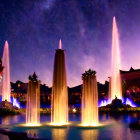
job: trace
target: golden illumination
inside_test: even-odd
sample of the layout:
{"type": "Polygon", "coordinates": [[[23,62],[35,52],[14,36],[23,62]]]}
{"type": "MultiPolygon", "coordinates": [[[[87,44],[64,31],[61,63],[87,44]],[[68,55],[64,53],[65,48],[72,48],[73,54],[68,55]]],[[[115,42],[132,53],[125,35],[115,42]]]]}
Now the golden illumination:
{"type": "Polygon", "coordinates": [[[77,112],[77,111],[74,107],[72,111],[75,113],[77,112]]]}
{"type": "Polygon", "coordinates": [[[69,123],[51,123],[48,125],[57,126],[62,126],[69,125],[69,123]]]}
{"type": "Polygon", "coordinates": [[[27,98],[26,113],[26,126],[38,126],[40,123],[40,81],[37,80],[37,77],[35,73],[34,72],[33,76],[29,76],[29,80],[28,89],[27,98]]]}
{"type": "Polygon", "coordinates": [[[98,139],[99,131],[100,130],[95,129],[93,130],[83,130],[82,133],[82,140],[97,140],[98,139]]]}
{"type": "Polygon", "coordinates": [[[22,125],[22,126],[35,127],[40,126],[42,125],[38,123],[38,124],[33,123],[30,123],[22,125]]]}
{"type": "Polygon", "coordinates": [[[67,129],[60,129],[56,128],[58,129],[52,129],[52,139],[55,140],[66,140],[67,138],[67,129]]]}
{"type": "Polygon", "coordinates": [[[84,73],[82,79],[83,77],[83,81],[82,96],[82,125],[85,126],[97,126],[98,124],[98,95],[97,86],[96,75],[95,77],[96,72],[94,71],[89,70],[84,73]]]}
{"type": "Polygon", "coordinates": [[[85,127],[98,127],[103,126],[103,124],[97,123],[90,124],[88,123],[89,124],[83,123],[78,126],[85,127]]]}
{"type": "MultiPolygon", "coordinates": [[[[51,124],[56,125],[64,125],[68,123],[68,97],[67,84],[66,77],[65,60],[65,54],[64,49],[63,51],[60,47],[58,48],[60,49],[56,50],[55,57],[54,69],[53,80],[52,92],[51,109],[51,124]]],[[[59,45],[61,45],[61,40],[60,43],[59,45]]]]}
{"type": "Polygon", "coordinates": [[[21,86],[19,82],[18,85],[19,88],[21,86]]]}

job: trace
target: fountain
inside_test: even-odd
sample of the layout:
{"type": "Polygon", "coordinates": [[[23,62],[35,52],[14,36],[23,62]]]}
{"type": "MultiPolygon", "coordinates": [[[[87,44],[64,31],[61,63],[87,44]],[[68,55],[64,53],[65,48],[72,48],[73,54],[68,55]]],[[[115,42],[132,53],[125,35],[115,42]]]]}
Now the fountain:
{"type": "Polygon", "coordinates": [[[110,93],[110,99],[108,99],[112,101],[116,96],[118,99],[122,99],[121,81],[120,72],[120,54],[119,41],[119,37],[118,30],[115,17],[113,17],[113,23],[112,38],[112,66],[111,77],[110,81],[111,85],[109,86],[111,86],[110,93]]]}
{"type": "Polygon", "coordinates": [[[14,107],[20,108],[20,103],[18,103],[18,102],[15,98],[10,96],[11,91],[10,78],[10,68],[9,53],[9,46],[7,41],[6,40],[4,48],[2,62],[0,57],[0,82],[2,78],[2,84],[0,83],[1,84],[0,87],[2,90],[2,95],[0,101],[1,102],[0,105],[3,109],[5,106],[5,108],[9,107],[7,108],[16,108],[14,107]]]}
{"type": "Polygon", "coordinates": [[[85,126],[97,126],[99,125],[98,120],[98,96],[97,85],[96,76],[96,72],[89,69],[89,70],[82,74],[83,83],[82,94],[82,125],[85,126]]]}
{"type": "Polygon", "coordinates": [[[35,73],[34,72],[33,76],[29,76],[29,80],[28,89],[27,98],[26,113],[26,125],[29,126],[39,126],[40,124],[40,81],[37,80],[37,77],[35,73]]]}
{"type": "Polygon", "coordinates": [[[2,60],[4,68],[3,72],[2,85],[2,101],[6,101],[5,100],[9,102],[11,101],[10,98],[10,90],[11,92],[10,87],[10,71],[9,56],[9,48],[7,40],[5,43],[4,49],[3,56],[2,60]]]}
{"type": "Polygon", "coordinates": [[[137,107],[136,106],[132,101],[128,99],[125,102],[122,96],[121,78],[120,71],[120,65],[121,67],[120,60],[120,52],[119,39],[119,35],[117,26],[116,19],[117,18],[113,17],[113,21],[112,38],[112,62],[111,77],[109,77],[109,85],[108,100],[103,100],[99,103],[99,107],[101,107],[105,106],[109,104],[111,105],[114,99],[115,100],[117,101],[121,100],[124,105],[129,105],[133,107],[137,107]]]}
{"type": "MultiPolygon", "coordinates": [[[[107,126],[111,124],[106,123],[103,124],[99,123],[98,118],[98,93],[97,89],[96,72],[89,69],[89,70],[85,72],[82,76],[83,81],[82,98],[82,123],[77,122],[73,122],[69,125],[69,128],[67,128],[68,122],[68,98],[67,83],[66,79],[65,56],[65,52],[62,48],[62,44],[60,39],[59,45],[59,49],[57,51],[56,49],[54,66],[53,83],[52,89],[51,106],[51,123],[42,123],[40,126],[40,80],[39,82],[35,73],[31,76],[29,76],[29,80],[27,97],[26,114],[26,124],[13,124],[7,125],[3,127],[1,132],[0,133],[3,133],[9,136],[9,139],[12,135],[13,139],[22,139],[20,138],[28,139],[28,137],[37,138],[50,137],[54,139],[58,139],[64,140],[62,139],[67,139],[68,135],[68,131],[70,127],[70,129],[75,131],[76,130],[79,134],[79,131],[87,129],[92,129],[107,126]],[[50,134],[50,130],[51,131],[53,135],[49,136],[48,135],[48,130],[50,134]],[[80,127],[80,129],[79,130],[74,128],[75,127],[80,127]],[[40,135],[41,132],[41,137],[40,135]]],[[[82,137],[83,139],[87,139],[98,138],[98,131],[90,130],[82,132],[82,137]]],[[[77,111],[74,107],[72,112],[76,112],[77,111]]],[[[75,137],[75,135],[72,136],[75,137]]]]}
{"type": "Polygon", "coordinates": [[[56,50],[55,57],[54,68],[53,81],[52,92],[51,109],[52,107],[51,114],[51,125],[66,125],[68,122],[68,96],[67,85],[66,76],[65,59],[65,52],[62,48],[61,39],[59,42],[59,48],[60,49],[56,50]]]}

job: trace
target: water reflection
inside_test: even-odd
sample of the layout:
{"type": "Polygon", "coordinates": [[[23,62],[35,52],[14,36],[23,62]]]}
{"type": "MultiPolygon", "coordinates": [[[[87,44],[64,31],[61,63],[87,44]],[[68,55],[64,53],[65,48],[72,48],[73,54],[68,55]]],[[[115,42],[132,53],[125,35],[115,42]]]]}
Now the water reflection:
{"type": "Polygon", "coordinates": [[[9,140],[8,136],[0,134],[0,140],[9,140]]]}
{"type": "Polygon", "coordinates": [[[113,129],[112,134],[111,134],[113,138],[113,140],[133,140],[132,134],[129,128],[126,126],[120,123],[121,124],[115,124],[115,126],[111,129],[113,129]]]}
{"type": "Polygon", "coordinates": [[[83,130],[82,133],[82,140],[97,140],[98,139],[99,131],[98,129],[93,129],[95,130],[90,129],[92,130],[88,129],[90,130],[83,130]]]}
{"type": "Polygon", "coordinates": [[[110,119],[109,113],[99,113],[102,115],[99,115],[100,120],[105,121],[110,119]]]}
{"type": "MultiPolygon", "coordinates": [[[[100,112],[100,121],[105,121],[107,120],[111,122],[112,124],[109,126],[97,129],[82,129],[70,127],[68,128],[51,128],[46,126],[39,128],[41,129],[36,128],[32,129],[33,128],[28,129],[28,130],[24,128],[18,129],[20,128],[13,128],[13,130],[19,132],[19,131],[23,132],[27,132],[28,136],[28,137],[37,138],[47,139],[60,140],[67,140],[65,139],[72,140],[98,140],[134,140],[132,139],[139,140],[140,138],[139,139],[140,134],[140,130],[136,131],[134,130],[130,130],[129,125],[129,123],[136,122],[137,122],[140,115],[140,113],[119,114],[101,114],[100,112]]],[[[1,117],[0,115],[0,123],[5,125],[6,124],[12,124],[10,125],[17,123],[25,123],[25,115],[17,115],[13,116],[5,116],[1,117]]],[[[70,120],[71,120],[75,121],[80,120],[81,116],[79,115],[76,116],[70,115],[70,120]]],[[[50,116],[46,115],[41,115],[41,121],[46,122],[44,121],[50,120],[50,116]]],[[[0,140],[7,140],[7,138],[3,136],[0,135],[0,140]]]]}
{"type": "Polygon", "coordinates": [[[116,140],[122,140],[123,138],[123,129],[122,125],[119,125],[115,124],[115,131],[112,131],[113,139],[116,140]]]}
{"type": "Polygon", "coordinates": [[[8,116],[1,117],[1,124],[6,125],[19,123],[19,120],[21,122],[23,118],[22,119],[22,115],[15,115],[11,116],[12,115],[8,116]]]}
{"type": "Polygon", "coordinates": [[[127,140],[133,140],[133,137],[130,129],[128,128],[127,127],[127,132],[125,133],[128,133],[127,138],[127,140]]]}
{"type": "Polygon", "coordinates": [[[6,125],[10,124],[10,120],[9,117],[5,116],[7,117],[3,117],[1,120],[1,124],[6,125]]]}
{"type": "Polygon", "coordinates": [[[38,138],[38,130],[34,129],[29,129],[31,130],[27,130],[27,136],[30,138],[38,138]]]}
{"type": "Polygon", "coordinates": [[[67,138],[67,129],[63,128],[65,129],[61,128],[53,128],[52,131],[52,139],[55,140],[66,140],[67,138]]]}

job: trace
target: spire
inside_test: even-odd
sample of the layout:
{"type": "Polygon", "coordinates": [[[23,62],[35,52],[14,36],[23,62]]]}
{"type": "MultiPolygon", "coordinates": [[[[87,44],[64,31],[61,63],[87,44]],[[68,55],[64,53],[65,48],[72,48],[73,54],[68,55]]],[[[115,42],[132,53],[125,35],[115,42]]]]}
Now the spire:
{"type": "Polygon", "coordinates": [[[116,31],[117,29],[116,17],[114,15],[113,20],[113,31],[116,31]]]}
{"type": "Polygon", "coordinates": [[[116,21],[116,17],[114,15],[113,20],[114,21],[116,21]]]}
{"type": "Polygon", "coordinates": [[[8,41],[6,39],[5,44],[6,48],[8,45],[8,41]]]}
{"type": "Polygon", "coordinates": [[[59,43],[59,49],[62,49],[62,43],[60,38],[59,43]]]}

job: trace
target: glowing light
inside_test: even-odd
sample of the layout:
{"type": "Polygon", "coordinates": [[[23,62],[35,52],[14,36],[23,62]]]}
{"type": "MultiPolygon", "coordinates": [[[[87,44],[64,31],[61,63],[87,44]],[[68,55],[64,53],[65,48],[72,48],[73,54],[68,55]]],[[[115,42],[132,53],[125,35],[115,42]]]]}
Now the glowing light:
{"type": "Polygon", "coordinates": [[[68,123],[68,99],[67,82],[66,77],[65,60],[65,54],[64,50],[61,49],[61,40],[60,40],[59,44],[59,48],[60,49],[56,50],[55,57],[54,68],[53,81],[52,92],[51,111],[51,119],[52,125],[63,125],[68,123]]]}
{"type": "Polygon", "coordinates": [[[127,98],[126,101],[127,102],[124,104],[129,105],[132,107],[137,107],[131,100],[127,98]]]}
{"type": "Polygon", "coordinates": [[[83,123],[77,126],[82,127],[87,127],[91,128],[89,127],[93,128],[94,126],[94,128],[103,126],[104,125],[100,123],[96,123],[90,124],[83,123]]]}
{"type": "Polygon", "coordinates": [[[2,61],[3,63],[4,68],[3,72],[2,85],[2,101],[5,101],[6,100],[10,102],[10,92],[11,92],[10,88],[11,90],[10,85],[10,71],[9,56],[9,48],[8,43],[6,40],[4,48],[2,61]]]}
{"type": "Polygon", "coordinates": [[[20,108],[20,104],[16,98],[12,97],[11,100],[11,101],[14,107],[15,106],[17,107],[20,108]]]}
{"type": "Polygon", "coordinates": [[[111,85],[110,84],[111,91],[110,89],[111,94],[110,92],[110,97],[108,97],[112,100],[115,99],[115,95],[118,99],[122,99],[121,81],[120,72],[120,55],[119,40],[118,30],[115,17],[113,17],[113,23],[112,38],[112,67],[110,83],[111,85]]]}
{"type": "Polygon", "coordinates": [[[74,107],[72,110],[75,114],[77,111],[74,107]]]}
{"type": "Polygon", "coordinates": [[[101,100],[98,106],[98,107],[102,107],[107,105],[111,103],[109,100],[101,100]]]}
{"type": "Polygon", "coordinates": [[[62,43],[60,38],[59,43],[59,49],[62,49],[62,43]]]}
{"type": "Polygon", "coordinates": [[[19,82],[18,85],[19,88],[21,86],[19,82]]]}
{"type": "Polygon", "coordinates": [[[62,123],[50,123],[50,125],[55,126],[62,126],[69,125],[69,123],[64,123],[66,122],[62,123]]]}
{"type": "Polygon", "coordinates": [[[28,89],[27,97],[26,112],[26,125],[29,126],[36,126],[40,125],[40,81],[37,80],[37,77],[35,73],[34,72],[33,76],[29,76],[29,80],[28,89]]]}
{"type": "Polygon", "coordinates": [[[90,127],[95,126],[99,126],[99,123],[95,124],[97,123],[93,124],[82,124],[82,126],[92,126],[90,127]]]}
{"type": "Polygon", "coordinates": [[[37,124],[33,123],[34,124],[31,123],[27,123],[29,124],[23,124],[22,126],[35,127],[41,126],[41,124],[37,124]]]}
{"type": "Polygon", "coordinates": [[[98,125],[98,98],[97,83],[95,73],[94,71],[88,70],[90,71],[86,71],[82,76],[83,81],[82,98],[82,125],[85,126],[94,126],[98,125]]]}
{"type": "MultiPolygon", "coordinates": [[[[124,105],[130,105],[132,107],[136,107],[138,106],[134,103],[133,102],[133,101],[128,98],[127,98],[125,102],[124,103],[124,99],[122,97],[122,101],[124,105]]],[[[111,103],[110,100],[103,100],[100,102],[98,107],[102,107],[107,105],[111,103]]]]}

